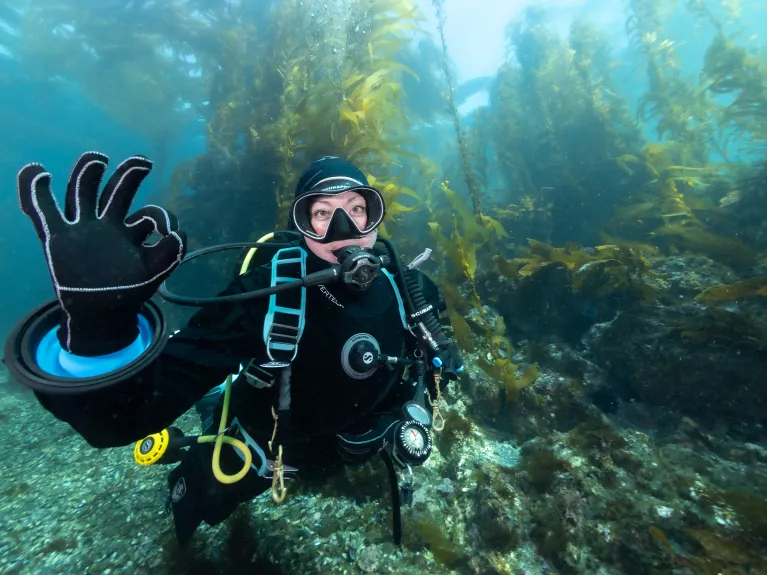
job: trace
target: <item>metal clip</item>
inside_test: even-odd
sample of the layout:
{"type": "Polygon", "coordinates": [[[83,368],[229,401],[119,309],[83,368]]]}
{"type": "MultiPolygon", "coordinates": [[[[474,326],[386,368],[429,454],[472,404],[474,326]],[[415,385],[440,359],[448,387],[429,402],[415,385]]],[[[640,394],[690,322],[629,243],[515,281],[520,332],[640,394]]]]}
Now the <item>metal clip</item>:
{"type": "Polygon", "coordinates": [[[258,389],[271,388],[275,382],[275,378],[274,374],[264,369],[258,364],[255,358],[249,362],[245,368],[244,373],[247,382],[253,387],[258,389]]]}
{"type": "Polygon", "coordinates": [[[434,378],[436,393],[436,398],[433,402],[427,389],[427,395],[430,406],[433,408],[432,417],[432,428],[437,432],[441,432],[445,426],[445,420],[440,411],[439,406],[441,399],[441,391],[440,386],[442,369],[440,366],[439,370],[434,372],[434,378]]]}
{"type": "Polygon", "coordinates": [[[273,465],[273,472],[271,490],[272,499],[276,503],[281,503],[286,499],[287,490],[284,484],[284,472],[285,470],[282,463],[282,444],[278,448],[278,453],[277,458],[273,465]]]}
{"type": "Polygon", "coordinates": [[[266,346],[267,356],[273,361],[277,361],[272,355],[272,350],[293,352],[291,363],[297,355],[300,328],[283,324],[273,323],[270,327],[269,331],[267,335],[266,346]],[[280,333],[274,329],[278,327],[293,333],[280,333]],[[280,341],[273,341],[273,338],[279,338],[280,341]]]}
{"type": "Polygon", "coordinates": [[[411,506],[413,502],[414,486],[414,478],[412,469],[410,465],[407,465],[407,468],[409,476],[401,483],[400,488],[400,499],[402,504],[407,506],[411,506]]]}

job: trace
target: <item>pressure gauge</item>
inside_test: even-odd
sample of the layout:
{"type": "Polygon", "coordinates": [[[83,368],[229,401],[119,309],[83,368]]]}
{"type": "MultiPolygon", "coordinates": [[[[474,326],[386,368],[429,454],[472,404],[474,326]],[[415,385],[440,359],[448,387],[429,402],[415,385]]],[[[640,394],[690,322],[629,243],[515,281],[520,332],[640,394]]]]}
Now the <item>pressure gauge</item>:
{"type": "Polygon", "coordinates": [[[418,421],[412,420],[401,424],[395,436],[394,456],[403,466],[408,465],[419,465],[425,462],[431,452],[432,446],[432,442],[430,434],[426,426],[418,421]]]}

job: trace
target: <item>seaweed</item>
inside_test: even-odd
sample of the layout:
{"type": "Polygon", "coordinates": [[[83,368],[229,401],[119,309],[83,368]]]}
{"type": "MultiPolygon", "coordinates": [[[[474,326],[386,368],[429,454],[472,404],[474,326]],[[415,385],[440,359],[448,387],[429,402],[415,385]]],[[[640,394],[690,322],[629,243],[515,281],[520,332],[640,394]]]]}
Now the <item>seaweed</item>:
{"type": "Polygon", "coordinates": [[[168,205],[181,216],[194,210],[195,216],[188,219],[211,235],[208,242],[261,237],[265,228],[285,225],[298,166],[325,155],[343,156],[359,166],[383,192],[390,216],[380,233],[388,237],[403,215],[418,210],[423,200],[403,180],[398,171],[404,158],[413,155],[406,150],[408,122],[403,108],[402,75],[416,75],[398,60],[422,18],[411,0],[374,0],[339,11],[338,6],[319,5],[315,7],[328,26],[317,26],[303,1],[290,0],[271,4],[263,19],[251,21],[243,16],[232,28],[223,30],[217,55],[224,63],[211,72],[209,118],[207,124],[207,150],[173,176],[175,192],[168,205]],[[213,217],[234,222],[229,229],[206,221],[213,217]],[[237,218],[242,211],[259,214],[260,218],[237,218]],[[307,34],[296,34],[296,30],[312,30],[307,34]],[[185,188],[194,191],[191,195],[182,193],[185,188]]]}
{"type": "Polygon", "coordinates": [[[511,350],[511,343],[498,336],[493,336],[494,344],[492,350],[493,360],[489,361],[484,358],[479,358],[477,363],[484,372],[502,385],[507,403],[515,403],[519,400],[521,392],[533,384],[541,376],[537,364],[530,364],[517,375],[519,367],[509,359],[501,356],[496,351],[502,346],[498,344],[505,343],[511,350]]]}
{"type": "Polygon", "coordinates": [[[756,296],[767,296],[767,276],[760,276],[728,284],[721,284],[708,287],[695,297],[696,300],[704,303],[714,303],[741,299],[756,296]]]}
{"type": "Polygon", "coordinates": [[[542,495],[548,493],[551,489],[559,474],[569,469],[568,464],[563,460],[559,458],[549,449],[538,446],[526,446],[522,451],[522,456],[521,467],[524,471],[526,481],[533,489],[537,493],[542,495]]]}
{"type": "Polygon", "coordinates": [[[719,494],[718,499],[725,505],[731,508],[738,516],[738,521],[747,545],[749,549],[759,549],[763,551],[767,549],[767,502],[762,494],[738,489],[733,489],[719,494]]]}
{"type": "Polygon", "coordinates": [[[418,550],[425,545],[433,555],[435,561],[441,565],[454,566],[466,560],[467,557],[462,550],[462,546],[455,543],[446,533],[446,526],[442,523],[438,523],[433,517],[424,516],[410,524],[412,528],[408,530],[408,534],[412,531],[412,535],[406,536],[405,545],[414,550],[418,550]]]}
{"type": "Polygon", "coordinates": [[[23,3],[20,13],[19,45],[16,50],[26,74],[42,83],[55,76],[74,82],[88,99],[121,125],[146,137],[156,146],[156,157],[169,140],[179,136],[183,127],[197,117],[204,108],[206,85],[198,79],[209,77],[215,67],[219,39],[238,27],[237,16],[226,18],[222,8],[210,7],[203,18],[198,16],[194,2],[169,1],[157,4],[150,10],[143,10],[136,3],[114,4],[108,10],[82,9],[79,3],[43,0],[23,3]],[[220,25],[212,29],[208,24],[216,18],[220,25]],[[131,22],[131,26],[117,26],[115,22],[131,22]]]}
{"type": "Polygon", "coordinates": [[[552,505],[536,514],[531,524],[530,537],[539,553],[555,567],[560,570],[567,568],[566,556],[570,536],[563,519],[560,511],[552,505]]]}
{"type": "MultiPolygon", "coordinates": [[[[445,181],[440,184],[440,189],[450,202],[445,209],[437,211],[427,202],[427,208],[432,214],[432,220],[427,223],[432,237],[443,254],[453,267],[450,271],[443,263],[442,274],[450,282],[467,283],[470,303],[483,319],[485,330],[482,335],[492,354],[497,355],[494,335],[488,321],[479,296],[476,275],[479,263],[480,250],[492,242],[506,236],[505,232],[501,224],[489,216],[483,215],[476,216],[459,194],[449,187],[449,182],[445,181]],[[445,236],[442,230],[452,228],[450,239],[445,236]],[[450,227],[440,222],[451,221],[450,227]]],[[[458,300],[462,298],[455,288],[445,283],[443,289],[447,300],[457,305],[456,310],[466,308],[458,300]]],[[[463,338],[464,343],[468,342],[469,336],[464,320],[456,319],[457,335],[463,338]]],[[[474,345],[470,343],[468,349],[473,349],[474,345]]]]}
{"type": "Polygon", "coordinates": [[[444,431],[438,435],[438,441],[440,448],[445,450],[444,453],[449,453],[451,449],[457,442],[470,436],[474,428],[474,424],[470,418],[465,418],[453,410],[444,413],[445,423],[444,431]]]}
{"type": "Polygon", "coordinates": [[[727,149],[735,139],[740,138],[740,151],[751,153],[763,153],[767,151],[767,130],[763,121],[767,114],[767,69],[762,61],[756,55],[747,53],[746,48],[736,45],[733,39],[725,36],[721,26],[717,26],[717,32],[706,52],[702,74],[707,90],[719,96],[726,95],[731,97],[720,115],[720,123],[725,134],[721,147],[727,149]]]}
{"type": "Polygon", "coordinates": [[[631,12],[625,26],[632,43],[643,56],[650,87],[638,103],[638,116],[646,120],[655,120],[658,141],[666,139],[683,145],[685,152],[684,164],[693,163],[697,165],[705,164],[708,157],[708,148],[715,140],[715,120],[713,112],[715,108],[710,101],[705,90],[690,78],[682,75],[677,50],[680,42],[666,36],[663,24],[668,15],[663,10],[658,0],[631,0],[627,3],[631,12]]]}
{"type": "Polygon", "coordinates": [[[592,298],[602,298],[616,294],[629,294],[635,301],[652,301],[658,293],[644,280],[655,276],[650,267],[650,263],[644,256],[642,251],[652,253],[653,249],[639,245],[632,247],[625,245],[602,245],[586,250],[574,243],[559,248],[528,238],[530,256],[508,260],[499,255],[494,255],[493,260],[500,274],[505,277],[522,279],[533,278],[545,268],[554,264],[566,268],[571,288],[576,292],[585,294],[592,298]]]}
{"type": "Polygon", "coordinates": [[[602,450],[614,450],[621,449],[627,446],[627,442],[616,431],[613,426],[600,418],[595,418],[579,425],[571,431],[567,441],[570,446],[585,452],[593,449],[602,450]]]}
{"type": "Polygon", "coordinates": [[[506,502],[496,498],[492,498],[481,502],[472,518],[472,522],[479,533],[484,547],[504,554],[518,548],[520,540],[520,533],[509,519],[506,502]]]}
{"type": "Polygon", "coordinates": [[[683,533],[698,544],[700,555],[680,550],[677,546],[673,545],[663,530],[656,526],[650,526],[649,531],[650,535],[664,550],[673,562],[689,567],[697,575],[716,575],[720,573],[740,573],[740,568],[748,569],[750,573],[763,573],[767,566],[767,561],[730,539],[711,531],[700,529],[684,529],[683,533]]]}
{"type": "Polygon", "coordinates": [[[740,271],[750,270],[763,258],[762,254],[738,238],[722,236],[708,231],[701,223],[693,220],[670,223],[664,225],[653,232],[654,237],[665,240],[669,246],[676,246],[694,253],[701,253],[734,269],[740,271]]]}
{"type": "Polygon", "coordinates": [[[474,172],[469,155],[467,143],[461,128],[461,119],[453,97],[455,89],[449,63],[444,31],[445,23],[443,0],[432,0],[437,18],[437,25],[443,53],[442,64],[447,86],[444,96],[448,104],[448,108],[455,130],[464,180],[471,199],[474,214],[480,224],[484,223],[482,216],[482,200],[480,190],[479,179],[474,172]]]}

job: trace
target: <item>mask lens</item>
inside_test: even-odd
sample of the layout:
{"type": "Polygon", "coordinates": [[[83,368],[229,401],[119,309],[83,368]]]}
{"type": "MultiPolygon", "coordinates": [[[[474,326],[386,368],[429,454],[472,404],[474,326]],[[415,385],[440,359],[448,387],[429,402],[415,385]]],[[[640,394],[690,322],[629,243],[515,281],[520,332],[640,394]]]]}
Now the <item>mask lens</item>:
{"type": "Polygon", "coordinates": [[[354,191],[358,193],[365,199],[367,216],[366,226],[362,229],[358,229],[354,219],[351,214],[334,212],[331,216],[331,222],[321,236],[316,232],[311,223],[311,213],[310,206],[318,197],[330,195],[325,193],[306,194],[298,198],[294,203],[291,215],[295,228],[305,236],[318,241],[335,241],[348,238],[342,238],[326,239],[332,232],[335,222],[332,220],[343,219],[347,225],[341,227],[349,228],[349,232],[344,231],[344,235],[349,235],[349,238],[365,235],[376,229],[381,222],[385,214],[385,207],[381,193],[373,188],[361,187],[359,188],[352,188],[343,191],[354,191]]]}

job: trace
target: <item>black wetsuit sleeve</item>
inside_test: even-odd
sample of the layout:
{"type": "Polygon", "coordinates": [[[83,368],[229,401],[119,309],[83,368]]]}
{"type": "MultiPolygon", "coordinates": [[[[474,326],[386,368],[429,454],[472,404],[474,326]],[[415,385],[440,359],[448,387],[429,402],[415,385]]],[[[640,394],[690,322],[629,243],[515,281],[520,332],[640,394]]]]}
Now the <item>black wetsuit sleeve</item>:
{"type": "MultiPolygon", "coordinates": [[[[229,374],[238,373],[240,363],[263,354],[264,345],[261,333],[268,297],[242,303],[209,305],[196,313],[184,328],[171,337],[160,355],[143,370],[103,390],[77,396],[44,395],[36,393],[41,404],[58,418],[68,423],[94,447],[112,447],[126,445],[165,428],[194,405],[209,390],[224,381],[229,374]]],[[[268,276],[260,269],[235,280],[221,295],[240,293],[268,286],[268,276]]]]}

